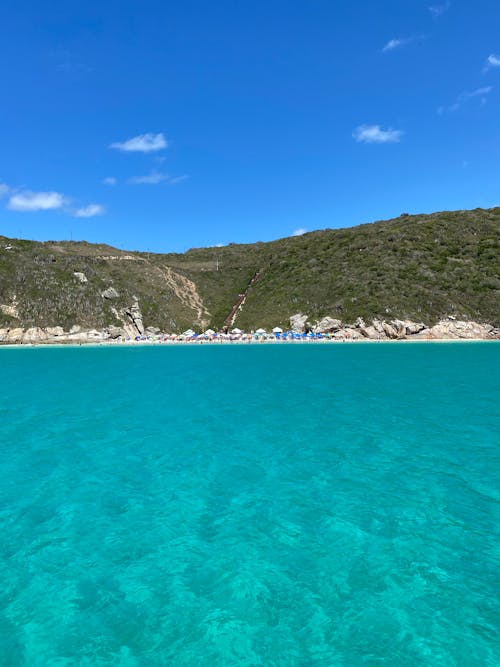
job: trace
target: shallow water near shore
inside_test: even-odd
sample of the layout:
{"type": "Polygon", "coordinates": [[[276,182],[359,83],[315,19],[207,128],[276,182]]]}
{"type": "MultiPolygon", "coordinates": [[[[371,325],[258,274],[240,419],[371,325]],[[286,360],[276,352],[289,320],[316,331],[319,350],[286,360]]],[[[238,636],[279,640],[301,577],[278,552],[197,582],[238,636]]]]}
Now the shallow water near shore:
{"type": "Polygon", "coordinates": [[[176,346],[0,349],[0,569],[0,660],[2,665],[236,666],[411,665],[463,666],[500,665],[500,552],[498,529],[500,514],[499,404],[500,343],[361,345],[176,346]]]}

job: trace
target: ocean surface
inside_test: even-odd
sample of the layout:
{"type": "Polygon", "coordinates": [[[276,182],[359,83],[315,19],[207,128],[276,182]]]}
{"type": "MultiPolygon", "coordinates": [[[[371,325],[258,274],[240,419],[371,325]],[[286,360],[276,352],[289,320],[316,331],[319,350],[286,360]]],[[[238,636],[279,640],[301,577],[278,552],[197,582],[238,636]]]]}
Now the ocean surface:
{"type": "Polygon", "coordinates": [[[0,349],[0,666],[132,666],[311,667],[356,665],[472,667],[500,665],[500,415],[500,343],[325,344],[0,349]]]}

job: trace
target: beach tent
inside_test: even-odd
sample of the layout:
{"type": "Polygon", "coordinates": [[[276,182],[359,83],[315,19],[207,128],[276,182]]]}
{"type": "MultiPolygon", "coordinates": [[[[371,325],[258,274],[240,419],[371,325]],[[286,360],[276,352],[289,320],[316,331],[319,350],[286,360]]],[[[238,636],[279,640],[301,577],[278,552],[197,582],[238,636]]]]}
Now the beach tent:
{"type": "Polygon", "coordinates": [[[233,334],[240,335],[244,332],[242,330],[238,328],[235,328],[231,330],[232,335],[233,334]]]}
{"type": "Polygon", "coordinates": [[[279,327],[276,327],[272,329],[272,332],[276,334],[277,333],[281,334],[282,332],[283,334],[283,330],[279,327]]]}
{"type": "Polygon", "coordinates": [[[267,333],[266,332],[264,329],[260,328],[255,331],[255,334],[259,335],[263,335],[267,333]]]}

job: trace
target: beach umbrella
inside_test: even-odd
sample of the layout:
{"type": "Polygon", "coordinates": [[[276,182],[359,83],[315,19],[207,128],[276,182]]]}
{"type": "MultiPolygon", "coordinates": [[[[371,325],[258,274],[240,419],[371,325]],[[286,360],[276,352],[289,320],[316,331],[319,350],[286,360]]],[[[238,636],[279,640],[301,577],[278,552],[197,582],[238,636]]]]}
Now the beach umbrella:
{"type": "Polygon", "coordinates": [[[195,334],[195,332],[191,329],[189,329],[182,333],[182,336],[191,336],[195,334]]]}
{"type": "Polygon", "coordinates": [[[213,336],[215,333],[215,331],[211,329],[207,329],[204,334],[204,335],[209,336],[213,336]]]}
{"type": "Polygon", "coordinates": [[[272,329],[272,332],[275,333],[279,333],[279,334],[283,333],[283,331],[280,327],[276,327],[272,329]]]}
{"type": "Polygon", "coordinates": [[[255,333],[258,335],[262,335],[266,333],[266,331],[264,329],[260,328],[255,331],[255,333]]]}
{"type": "Polygon", "coordinates": [[[235,328],[230,331],[232,332],[230,333],[239,335],[243,333],[243,331],[242,330],[238,328],[235,328]]]}

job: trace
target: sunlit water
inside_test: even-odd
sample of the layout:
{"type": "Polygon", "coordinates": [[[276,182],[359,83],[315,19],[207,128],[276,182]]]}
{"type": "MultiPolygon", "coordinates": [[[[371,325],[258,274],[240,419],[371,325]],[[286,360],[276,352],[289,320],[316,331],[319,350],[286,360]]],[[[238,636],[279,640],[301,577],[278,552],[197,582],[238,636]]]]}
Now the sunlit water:
{"type": "Polygon", "coordinates": [[[0,349],[0,665],[5,666],[265,666],[496,666],[500,664],[499,429],[500,344],[495,343],[461,344],[392,344],[173,346],[121,348],[0,349]]]}

